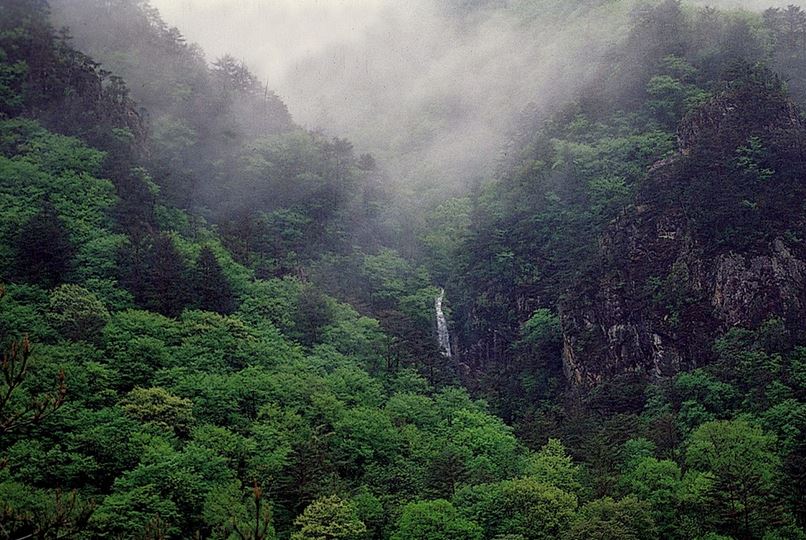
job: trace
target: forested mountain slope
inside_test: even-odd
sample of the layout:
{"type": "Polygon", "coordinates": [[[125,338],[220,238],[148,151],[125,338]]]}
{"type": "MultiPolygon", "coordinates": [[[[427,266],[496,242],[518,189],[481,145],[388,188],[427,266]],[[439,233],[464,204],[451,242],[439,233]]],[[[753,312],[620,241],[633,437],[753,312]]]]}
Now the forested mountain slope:
{"type": "MultiPolygon", "coordinates": [[[[803,123],[799,112],[803,15],[798,9],[757,14],[693,10],[670,0],[635,12],[627,41],[612,44],[612,60],[550,121],[526,114],[494,179],[462,198],[439,201],[420,220],[428,224],[405,255],[378,209],[395,201],[373,156],[356,154],[349,142],[296,127],[281,100],[231,56],[210,64],[144,1],[54,1],[4,0],[0,4],[0,393],[0,538],[178,538],[463,540],[804,538],[806,350],[802,334],[806,257],[803,252],[803,123]],[[434,314],[437,283],[446,287],[455,356],[439,351],[434,314]],[[57,26],[98,26],[74,42],[57,26]]],[[[475,7],[457,5],[458,16],[475,7]]]]}
{"type": "Polygon", "coordinates": [[[432,216],[423,240],[431,270],[447,286],[464,381],[490,399],[523,439],[550,432],[569,444],[575,457],[596,466],[600,493],[608,493],[619,474],[619,446],[638,436],[653,441],[655,455],[681,456],[700,423],[742,416],[767,427],[792,444],[783,456],[794,498],[801,509],[804,439],[802,368],[804,236],[802,95],[804,14],[799,8],[772,9],[756,14],[696,8],[670,1],[634,11],[630,34],[611,50],[611,62],[566,107],[549,118],[528,115],[514,135],[494,183],[464,198],[445,202],[432,216]],[[780,413],[775,429],[768,421],[780,413]]]}
{"type": "Polygon", "coordinates": [[[289,132],[295,127],[283,102],[252,75],[246,67],[231,57],[223,57],[209,67],[200,48],[185,42],[177,28],[169,28],[147,2],[100,2],[54,2],[50,3],[54,26],[68,28],[76,46],[103,63],[104,67],[125,78],[133,97],[145,113],[152,128],[153,143],[150,164],[170,200],[180,206],[214,206],[213,210],[221,210],[224,204],[238,204],[234,201],[222,200],[221,174],[225,172],[217,161],[225,160],[255,139],[289,132]]]}
{"type": "Polygon", "coordinates": [[[710,339],[719,332],[737,326],[754,329],[771,319],[777,319],[788,328],[795,343],[803,339],[801,326],[806,290],[803,232],[806,135],[800,114],[775,77],[760,70],[734,74],[726,89],[691,113],[679,127],[679,147],[677,153],[654,165],[642,183],[634,202],[608,227],[601,240],[599,267],[581,280],[579,292],[568,297],[561,304],[566,330],[564,361],[572,380],[586,384],[627,371],[639,370],[651,376],[669,375],[707,363],[713,358],[710,339]]]}

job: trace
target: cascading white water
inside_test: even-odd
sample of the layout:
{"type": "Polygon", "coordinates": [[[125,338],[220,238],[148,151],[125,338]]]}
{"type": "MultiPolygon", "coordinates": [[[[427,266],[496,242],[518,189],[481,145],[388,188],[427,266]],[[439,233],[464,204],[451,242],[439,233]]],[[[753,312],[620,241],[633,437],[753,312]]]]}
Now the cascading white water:
{"type": "Polygon", "coordinates": [[[442,307],[445,294],[445,290],[441,289],[440,293],[435,300],[435,307],[438,336],[438,343],[443,355],[450,358],[452,356],[449,333],[446,319],[442,307]]]}

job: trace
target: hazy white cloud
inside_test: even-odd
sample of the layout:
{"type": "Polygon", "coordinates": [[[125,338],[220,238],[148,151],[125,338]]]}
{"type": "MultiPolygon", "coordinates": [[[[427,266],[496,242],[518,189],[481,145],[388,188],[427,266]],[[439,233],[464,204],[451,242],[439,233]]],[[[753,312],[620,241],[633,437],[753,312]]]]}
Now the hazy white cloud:
{"type": "MultiPolygon", "coordinates": [[[[229,52],[243,61],[283,97],[298,122],[352,139],[360,151],[373,151],[393,176],[411,186],[442,186],[487,173],[513,120],[526,103],[548,104],[563,100],[593,72],[607,44],[622,36],[630,9],[638,0],[601,1],[577,4],[551,0],[501,0],[509,9],[481,11],[468,21],[450,12],[451,2],[431,0],[151,0],[169,24],[178,26],[188,39],[201,45],[211,59],[229,52]]],[[[786,5],[793,0],[695,0],[688,3],[726,8],[762,9],[774,5],[786,5]]]]}
{"type": "MultiPolygon", "coordinates": [[[[509,123],[528,102],[545,100],[564,93],[596,59],[597,52],[590,44],[599,41],[606,25],[565,21],[566,25],[525,23],[518,16],[518,9],[484,12],[471,20],[458,17],[447,2],[417,0],[151,0],[169,24],[177,26],[190,41],[198,42],[212,59],[228,52],[241,59],[284,98],[296,120],[310,128],[321,128],[354,141],[359,150],[375,152],[394,177],[422,180],[423,185],[442,184],[470,174],[484,174],[494,159],[509,123]]],[[[602,17],[618,17],[625,9],[591,9],[602,17]]],[[[544,2],[554,12],[557,3],[544,2]]]]}
{"type": "Polygon", "coordinates": [[[686,3],[704,6],[709,6],[727,10],[734,9],[739,9],[761,11],[771,7],[785,7],[788,5],[796,5],[802,7],[806,6],[806,2],[802,0],[691,0],[686,3]]]}
{"type": "Polygon", "coordinates": [[[379,0],[152,0],[152,5],[159,9],[164,19],[170,24],[178,27],[189,40],[200,44],[211,58],[229,53],[243,59],[261,76],[275,81],[281,78],[288,67],[305,58],[320,55],[333,45],[358,40],[377,22],[388,5],[379,0]]]}

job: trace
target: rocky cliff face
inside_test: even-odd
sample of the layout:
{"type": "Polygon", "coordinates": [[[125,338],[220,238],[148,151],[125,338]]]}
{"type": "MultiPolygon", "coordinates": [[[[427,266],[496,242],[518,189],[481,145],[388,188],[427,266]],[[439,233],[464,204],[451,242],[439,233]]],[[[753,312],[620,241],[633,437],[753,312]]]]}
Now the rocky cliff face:
{"type": "Polygon", "coordinates": [[[653,166],[636,200],[609,229],[600,242],[600,269],[561,305],[564,339],[563,361],[567,377],[576,384],[591,385],[615,375],[637,372],[649,378],[666,375],[707,362],[715,336],[732,326],[754,327],[774,316],[792,322],[806,318],[806,250],[804,244],[804,129],[797,111],[773,83],[756,79],[722,93],[680,125],[678,154],[653,166]]]}

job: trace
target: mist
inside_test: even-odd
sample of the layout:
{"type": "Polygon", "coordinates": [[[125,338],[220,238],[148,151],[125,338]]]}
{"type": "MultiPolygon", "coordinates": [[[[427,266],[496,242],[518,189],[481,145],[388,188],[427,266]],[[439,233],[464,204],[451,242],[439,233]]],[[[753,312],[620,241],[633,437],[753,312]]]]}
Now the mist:
{"type": "Polygon", "coordinates": [[[570,7],[545,9],[515,5],[500,9],[421,1],[402,3],[389,2],[255,1],[246,3],[174,1],[154,1],[168,23],[179,27],[190,41],[199,42],[211,58],[230,52],[249,66],[285,100],[295,120],[308,128],[351,139],[358,151],[373,152],[398,188],[421,191],[425,190],[454,191],[467,181],[488,175],[508,129],[527,102],[540,108],[568,96],[596,67],[606,46],[626,20],[628,3],[585,8],[586,18],[570,7]]]}
{"type": "Polygon", "coordinates": [[[671,538],[806,539],[806,331],[806,10],[779,0],[0,0],[0,486],[2,538],[165,538],[341,540],[671,538]]]}
{"type": "MultiPolygon", "coordinates": [[[[489,176],[509,130],[527,103],[540,112],[567,101],[596,71],[607,48],[622,37],[636,2],[570,2],[561,6],[551,2],[396,2],[377,0],[254,0],[236,3],[224,0],[154,0],[153,5],[191,41],[199,43],[211,58],[230,53],[243,61],[283,97],[296,121],[308,128],[351,139],[358,151],[374,153],[398,189],[422,194],[429,191],[455,193],[469,182],[489,176]]],[[[726,8],[762,9],[791,2],[726,0],[688,3],[726,8]]]]}

